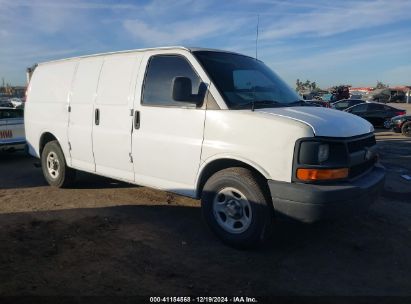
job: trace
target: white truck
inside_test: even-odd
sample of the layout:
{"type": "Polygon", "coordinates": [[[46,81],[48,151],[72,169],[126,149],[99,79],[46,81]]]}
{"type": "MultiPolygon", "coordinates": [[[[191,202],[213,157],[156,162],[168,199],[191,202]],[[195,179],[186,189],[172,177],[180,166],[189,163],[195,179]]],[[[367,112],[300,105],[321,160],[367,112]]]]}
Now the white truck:
{"type": "Polygon", "coordinates": [[[76,169],[201,199],[203,216],[210,227],[223,241],[234,246],[247,247],[256,245],[264,239],[275,215],[305,222],[310,222],[366,207],[375,199],[384,182],[385,172],[378,162],[372,125],[361,118],[341,111],[309,106],[272,71],[259,60],[236,53],[206,49],[178,47],[167,47],[110,53],[66,59],[39,64],[35,70],[28,88],[25,119],[26,134],[30,153],[41,159],[43,174],[50,185],[60,187],[68,186],[74,181],[76,169]]]}

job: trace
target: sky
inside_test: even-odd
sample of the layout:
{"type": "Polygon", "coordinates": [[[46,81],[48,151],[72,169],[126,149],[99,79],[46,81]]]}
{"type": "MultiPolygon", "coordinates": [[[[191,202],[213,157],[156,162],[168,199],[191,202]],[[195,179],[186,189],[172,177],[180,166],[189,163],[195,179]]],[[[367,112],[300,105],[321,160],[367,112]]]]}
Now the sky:
{"type": "Polygon", "coordinates": [[[258,57],[274,70],[294,88],[296,79],[314,81],[324,88],[341,84],[350,84],[354,86],[374,86],[378,80],[391,85],[411,85],[411,0],[346,0],[342,1],[320,0],[165,0],[142,1],[120,0],[0,0],[0,78],[13,85],[25,85],[25,68],[38,62],[89,54],[139,48],[178,45],[224,49],[255,56],[256,52],[256,31],[259,18],[258,57]]]}

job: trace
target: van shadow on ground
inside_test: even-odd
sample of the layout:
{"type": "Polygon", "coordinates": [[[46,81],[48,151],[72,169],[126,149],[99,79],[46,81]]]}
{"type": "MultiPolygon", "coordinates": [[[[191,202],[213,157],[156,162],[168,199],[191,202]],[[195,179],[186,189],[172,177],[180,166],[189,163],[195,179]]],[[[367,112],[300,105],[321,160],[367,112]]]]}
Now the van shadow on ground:
{"type": "Polygon", "coordinates": [[[411,295],[411,281],[408,276],[411,270],[409,232],[393,218],[381,217],[381,211],[373,211],[367,216],[356,216],[339,221],[306,226],[280,222],[275,225],[272,238],[263,248],[251,251],[242,251],[230,248],[222,244],[206,229],[201,220],[199,208],[176,206],[119,206],[115,207],[6,214],[0,214],[0,295],[191,295],[379,295],[411,295]]]}
{"type": "MultiPolygon", "coordinates": [[[[327,222],[310,225],[299,225],[287,222],[277,222],[273,228],[273,235],[267,244],[258,250],[248,251],[239,251],[223,245],[207,229],[201,219],[199,208],[183,206],[145,205],[146,197],[138,199],[133,196],[140,188],[130,194],[137,205],[88,208],[78,208],[54,211],[4,213],[0,215],[0,295],[220,295],[411,295],[411,242],[411,204],[382,198],[373,206],[368,214],[344,218],[335,222],[327,222]]],[[[14,155],[0,158],[0,183],[8,188],[40,187],[45,185],[40,169],[33,166],[34,159],[14,155]]],[[[409,143],[402,140],[385,140],[388,136],[377,139],[383,164],[409,169],[409,143]]],[[[109,179],[101,178],[94,188],[115,187],[109,179]]],[[[90,188],[85,177],[75,187],[90,188]]],[[[121,198],[115,194],[115,199],[121,204],[121,198]]]]}

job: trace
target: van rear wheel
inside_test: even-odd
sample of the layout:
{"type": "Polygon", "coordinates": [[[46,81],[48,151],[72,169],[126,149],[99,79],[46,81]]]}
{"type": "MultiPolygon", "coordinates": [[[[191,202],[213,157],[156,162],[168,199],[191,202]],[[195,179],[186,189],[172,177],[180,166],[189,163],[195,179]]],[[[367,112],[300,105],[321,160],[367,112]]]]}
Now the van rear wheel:
{"type": "Polygon", "coordinates": [[[68,167],[66,163],[64,155],[57,141],[49,141],[45,146],[42,152],[41,157],[41,162],[43,174],[48,183],[52,186],[60,188],[66,187],[70,185],[74,182],[75,178],[75,170],[68,167]]]}
{"type": "Polygon", "coordinates": [[[271,201],[259,182],[265,182],[249,170],[241,167],[235,167],[222,170],[211,176],[206,183],[203,189],[201,200],[203,217],[210,228],[222,241],[231,246],[239,248],[252,248],[262,243],[266,238],[270,231],[273,218],[272,213],[271,201]]]}

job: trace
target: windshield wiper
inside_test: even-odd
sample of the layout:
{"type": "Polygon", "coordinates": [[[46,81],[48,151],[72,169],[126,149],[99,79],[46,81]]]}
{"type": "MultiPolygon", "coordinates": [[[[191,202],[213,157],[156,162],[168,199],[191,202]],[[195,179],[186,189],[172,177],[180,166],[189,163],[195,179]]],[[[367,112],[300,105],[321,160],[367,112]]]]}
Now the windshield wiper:
{"type": "Polygon", "coordinates": [[[247,108],[251,106],[251,110],[255,110],[253,109],[257,106],[279,106],[279,105],[283,106],[284,104],[280,102],[273,100],[255,100],[257,101],[252,101],[245,103],[237,105],[235,108],[240,109],[247,108]]]}

